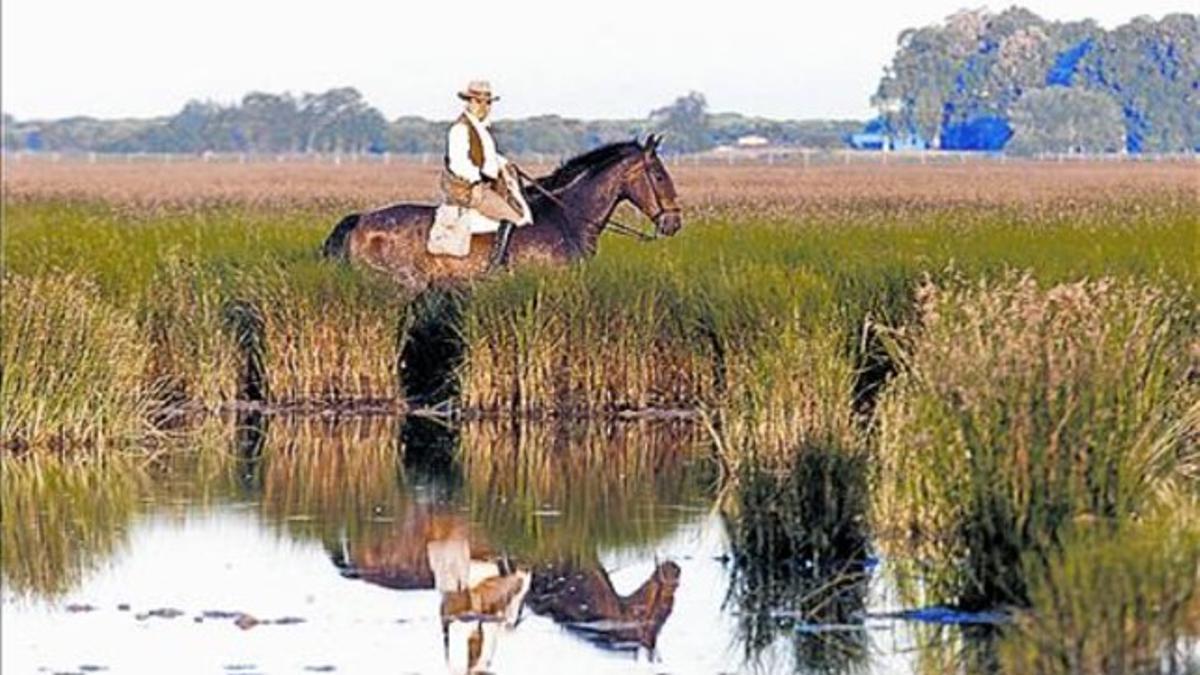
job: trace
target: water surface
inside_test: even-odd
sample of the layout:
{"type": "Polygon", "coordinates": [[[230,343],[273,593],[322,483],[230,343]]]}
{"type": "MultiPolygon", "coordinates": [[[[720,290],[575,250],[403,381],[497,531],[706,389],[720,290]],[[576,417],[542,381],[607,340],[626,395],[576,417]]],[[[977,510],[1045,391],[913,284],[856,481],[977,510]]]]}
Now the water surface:
{"type": "MultiPolygon", "coordinates": [[[[689,425],[627,424],[582,428],[477,424],[454,430],[426,421],[379,419],[344,422],[248,418],[198,444],[205,448],[165,458],[134,478],[119,475],[72,491],[72,479],[63,479],[60,502],[52,505],[45,490],[24,501],[9,495],[4,516],[3,672],[203,673],[360,672],[425,673],[466,672],[470,666],[496,673],[557,672],[906,672],[929,667],[932,652],[958,641],[955,631],[923,629],[884,614],[902,608],[881,567],[869,560],[853,578],[815,578],[796,585],[748,573],[736,563],[754,552],[731,550],[730,528],[736,521],[720,492],[704,441],[689,425]],[[488,580],[526,573],[530,580],[519,619],[511,621],[456,607],[443,587],[458,554],[488,580]],[[804,605],[816,588],[845,610],[804,605]]],[[[8,491],[27,489],[9,478],[8,491]]]]}

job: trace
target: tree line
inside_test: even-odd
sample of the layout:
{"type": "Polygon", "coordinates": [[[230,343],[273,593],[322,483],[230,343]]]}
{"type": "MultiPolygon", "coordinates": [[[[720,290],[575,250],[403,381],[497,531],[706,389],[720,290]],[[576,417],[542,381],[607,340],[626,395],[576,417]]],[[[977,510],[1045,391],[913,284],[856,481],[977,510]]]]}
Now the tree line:
{"type": "MultiPolygon", "coordinates": [[[[299,95],[252,92],[233,105],[191,100],[175,115],[154,119],[102,120],[88,117],[19,121],[5,114],[3,141],[5,150],[120,153],[188,153],[221,152],[275,153],[378,153],[439,154],[444,152],[445,134],[450,121],[405,116],[389,121],[353,87],[340,87],[325,92],[299,95]]],[[[514,120],[498,119],[492,127],[505,152],[567,155],[654,132],[668,134],[667,152],[700,152],[722,144],[736,144],[739,138],[758,135],[773,144],[812,147],[840,147],[844,135],[862,125],[858,120],[783,121],[743,116],[735,113],[709,114],[704,96],[693,91],[637,120],[581,120],[549,115],[514,120]]]]}
{"type": "MultiPolygon", "coordinates": [[[[960,11],[939,24],[905,30],[871,100],[881,114],[864,131],[889,137],[893,146],[1020,152],[1175,152],[1200,150],[1200,16],[1174,13],[1157,21],[1143,16],[1109,31],[1092,21],[1050,22],[1016,6],[997,14],[982,9],[960,11]]],[[[390,121],[350,86],[301,95],[252,92],[233,105],[191,100],[175,115],[152,119],[102,120],[86,117],[35,121],[3,116],[3,145],[6,150],[183,153],[224,152],[291,153],[443,153],[447,121],[406,115],[390,121]]],[[[580,120],[551,115],[495,122],[494,131],[507,152],[570,155],[606,143],[654,132],[667,134],[666,152],[698,152],[750,138],[775,146],[841,148],[864,123],[856,120],[772,120],[731,113],[711,113],[702,93],[690,92],[636,120],[580,120]]]]}
{"type": "Polygon", "coordinates": [[[1050,152],[1184,152],[1200,150],[1200,17],[1194,14],[1170,14],[1157,21],[1144,16],[1107,31],[1092,21],[1048,22],[1032,12],[1015,6],[996,15],[985,10],[964,10],[950,16],[941,24],[906,30],[899,37],[897,50],[872,99],[889,133],[902,137],[915,137],[936,148],[1050,152]]]}

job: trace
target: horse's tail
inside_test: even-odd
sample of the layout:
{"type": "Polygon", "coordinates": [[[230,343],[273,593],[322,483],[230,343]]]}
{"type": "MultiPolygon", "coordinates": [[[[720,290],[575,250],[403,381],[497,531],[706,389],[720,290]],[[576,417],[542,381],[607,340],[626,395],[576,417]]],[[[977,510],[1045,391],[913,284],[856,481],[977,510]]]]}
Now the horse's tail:
{"type": "Polygon", "coordinates": [[[357,225],[360,219],[360,214],[355,213],[347,216],[339,222],[325,240],[322,246],[322,255],[326,258],[345,258],[347,254],[347,238],[357,225]]]}

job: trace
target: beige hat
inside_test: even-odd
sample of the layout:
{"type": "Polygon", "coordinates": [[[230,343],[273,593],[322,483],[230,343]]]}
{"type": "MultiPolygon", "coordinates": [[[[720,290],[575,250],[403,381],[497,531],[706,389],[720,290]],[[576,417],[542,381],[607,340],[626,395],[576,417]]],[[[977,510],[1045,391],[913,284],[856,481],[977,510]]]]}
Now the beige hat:
{"type": "Polygon", "coordinates": [[[461,91],[457,94],[462,100],[479,99],[485,100],[492,102],[499,100],[500,96],[493,96],[490,83],[485,80],[470,81],[465,91],[461,91]]]}

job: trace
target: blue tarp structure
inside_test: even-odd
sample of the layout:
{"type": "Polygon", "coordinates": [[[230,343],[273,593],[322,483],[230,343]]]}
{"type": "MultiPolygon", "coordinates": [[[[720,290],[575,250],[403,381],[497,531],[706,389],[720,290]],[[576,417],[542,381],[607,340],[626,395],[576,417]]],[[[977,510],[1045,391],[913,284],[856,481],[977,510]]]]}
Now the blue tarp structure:
{"type": "Polygon", "coordinates": [[[941,130],[941,149],[950,150],[993,151],[1001,150],[1014,133],[1007,119],[997,116],[980,116],[961,123],[944,123],[941,130]]]}
{"type": "MultiPolygon", "coordinates": [[[[1002,150],[1014,133],[1005,111],[993,103],[990,107],[972,94],[992,63],[986,56],[997,49],[996,41],[985,41],[976,53],[968,57],[955,77],[954,91],[944,104],[940,130],[940,148],[945,150],[993,152],[1002,150]]],[[[1143,152],[1147,137],[1154,138],[1153,117],[1148,116],[1143,104],[1119,83],[1106,79],[1105,49],[1099,48],[1095,37],[1086,37],[1058,53],[1045,76],[1045,87],[1080,87],[1107,92],[1121,104],[1125,127],[1125,150],[1130,153],[1143,152]]],[[[866,150],[899,149],[922,149],[928,145],[913,129],[901,130],[891,128],[881,117],[867,123],[862,132],[845,136],[846,143],[853,148],[866,150]]],[[[1177,47],[1167,41],[1152,41],[1143,46],[1146,68],[1144,77],[1159,77],[1175,82],[1185,71],[1177,47]]],[[[1192,91],[1200,91],[1200,81],[1191,83],[1192,91]]],[[[1020,88],[1011,92],[1020,97],[1020,88]]]]}

